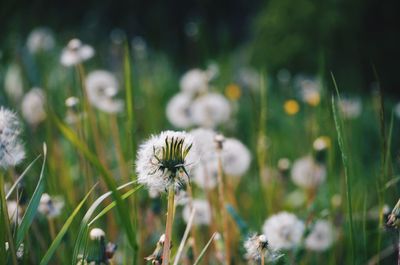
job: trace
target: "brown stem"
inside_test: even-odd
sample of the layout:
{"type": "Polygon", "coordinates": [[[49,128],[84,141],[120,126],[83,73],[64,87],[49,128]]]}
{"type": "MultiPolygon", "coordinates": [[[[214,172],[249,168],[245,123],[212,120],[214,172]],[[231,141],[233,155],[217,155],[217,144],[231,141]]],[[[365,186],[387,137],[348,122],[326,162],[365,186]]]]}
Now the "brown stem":
{"type": "Polygon", "coordinates": [[[172,229],[172,228],[174,212],[174,197],[175,193],[174,186],[175,185],[171,184],[168,190],[168,206],[167,219],[165,233],[165,239],[163,251],[162,265],[169,265],[171,241],[172,229]]]}

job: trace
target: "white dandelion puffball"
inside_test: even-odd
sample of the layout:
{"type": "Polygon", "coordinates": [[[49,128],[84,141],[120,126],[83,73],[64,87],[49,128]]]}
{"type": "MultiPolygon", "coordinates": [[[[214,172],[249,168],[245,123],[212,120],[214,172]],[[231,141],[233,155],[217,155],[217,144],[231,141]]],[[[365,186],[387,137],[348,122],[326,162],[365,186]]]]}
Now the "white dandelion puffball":
{"type": "Polygon", "coordinates": [[[292,168],[291,173],[291,177],[293,182],[300,187],[307,189],[311,189],[317,187],[325,181],[327,173],[325,165],[318,163],[310,156],[306,156],[295,161],[292,168]]]}
{"type": "Polygon", "coordinates": [[[45,94],[43,90],[39,88],[32,88],[29,92],[25,94],[21,104],[21,109],[23,118],[32,126],[36,126],[40,123],[45,120],[47,115],[45,109],[46,101],[45,94]]]}
{"type": "Polygon", "coordinates": [[[192,106],[192,115],[194,124],[202,127],[209,128],[213,128],[220,124],[227,122],[229,120],[231,112],[231,107],[228,100],[222,95],[217,93],[209,93],[199,97],[194,100],[192,106]]]}
{"type": "Polygon", "coordinates": [[[91,230],[89,234],[90,239],[93,240],[99,240],[105,237],[105,233],[102,229],[98,228],[95,228],[91,229],[91,230]]]}
{"type": "Polygon", "coordinates": [[[349,120],[358,118],[361,114],[362,110],[362,103],[360,98],[342,98],[337,102],[339,110],[343,118],[349,120]]]}
{"type": "Polygon", "coordinates": [[[7,201],[7,205],[8,215],[11,222],[15,224],[20,224],[22,220],[22,209],[19,205],[17,201],[11,200],[12,201],[7,201]]]}
{"type": "Polygon", "coordinates": [[[86,78],[86,89],[89,102],[98,109],[107,113],[115,113],[123,111],[124,104],[123,100],[117,99],[115,97],[119,91],[119,87],[118,82],[115,76],[111,73],[107,71],[101,70],[97,70],[88,74],[86,78]]]}
{"type": "Polygon", "coordinates": [[[73,39],[71,40],[70,40],[67,46],[63,49],[60,60],[61,64],[68,67],[76,65],[89,59],[93,57],[95,52],[94,49],[90,45],[84,44],[78,39],[73,39]]]}
{"type": "Polygon", "coordinates": [[[216,146],[215,140],[216,132],[210,129],[198,128],[190,131],[190,134],[193,136],[194,142],[196,146],[196,151],[201,161],[207,161],[215,158],[216,146]]]}
{"type": "Polygon", "coordinates": [[[21,70],[19,66],[17,64],[13,63],[8,67],[4,77],[4,88],[7,95],[10,98],[14,101],[18,101],[23,95],[23,80],[21,70]]]}
{"type": "Polygon", "coordinates": [[[140,147],[137,155],[136,166],[136,170],[138,177],[138,182],[147,186],[150,190],[154,191],[165,192],[173,184],[176,190],[178,190],[184,186],[189,180],[189,172],[191,168],[197,160],[193,139],[191,135],[182,131],[165,131],[160,134],[153,136],[143,144],[140,147]]]}
{"type": "Polygon", "coordinates": [[[182,77],[180,81],[180,87],[182,91],[190,94],[193,95],[206,92],[208,89],[209,76],[207,72],[200,69],[192,69],[185,73],[182,77]]]}
{"type": "Polygon", "coordinates": [[[335,235],[334,234],[333,226],[332,225],[329,221],[323,220],[318,220],[314,225],[310,233],[305,240],[305,247],[310,250],[315,251],[324,251],[330,247],[333,244],[335,235]]]}
{"type": "Polygon", "coordinates": [[[291,249],[295,247],[300,244],[305,228],[305,226],[303,222],[297,218],[294,214],[286,212],[281,212],[272,216],[266,220],[263,226],[263,234],[267,235],[270,246],[274,249],[278,250],[285,249],[291,249]]]}
{"type": "Polygon", "coordinates": [[[40,27],[33,30],[31,32],[28,36],[26,44],[28,49],[31,53],[36,53],[46,51],[48,51],[54,48],[55,44],[53,33],[49,28],[44,27],[40,27]]]}
{"type": "Polygon", "coordinates": [[[268,246],[268,242],[266,236],[264,235],[253,235],[246,239],[244,243],[244,247],[246,251],[245,255],[246,259],[251,260],[258,261],[261,259],[261,255],[265,255],[268,246]]]}
{"type": "Polygon", "coordinates": [[[218,182],[218,161],[216,160],[209,160],[211,161],[199,163],[193,170],[193,181],[199,188],[210,190],[216,187],[218,182]]]}
{"type": "Polygon", "coordinates": [[[38,212],[39,212],[49,218],[54,218],[60,215],[64,206],[64,201],[59,197],[52,197],[48,194],[47,193],[43,193],[38,207],[38,212]]]}
{"type": "MultiPolygon", "coordinates": [[[[192,205],[195,210],[195,212],[193,222],[194,225],[209,225],[211,221],[211,208],[208,202],[208,201],[200,199],[195,199],[192,201],[192,205]]],[[[192,210],[190,206],[190,202],[186,204],[182,212],[182,214],[183,218],[186,223],[189,221],[190,215],[192,210]]]]}
{"type": "Polygon", "coordinates": [[[223,142],[222,157],[222,162],[224,171],[227,175],[235,177],[239,177],[244,175],[248,169],[250,165],[251,161],[251,156],[250,152],[246,146],[238,140],[233,138],[228,138],[223,142]]]}
{"type": "Polygon", "coordinates": [[[8,168],[10,166],[14,166],[18,164],[23,160],[25,156],[25,152],[19,138],[21,133],[21,126],[19,121],[16,115],[12,112],[2,107],[0,109],[0,167],[4,168],[8,168]]]}
{"type": "Polygon", "coordinates": [[[187,128],[193,125],[190,108],[191,108],[192,99],[191,96],[185,93],[179,93],[172,97],[169,101],[166,108],[166,115],[170,123],[174,126],[178,128],[187,128]]]}

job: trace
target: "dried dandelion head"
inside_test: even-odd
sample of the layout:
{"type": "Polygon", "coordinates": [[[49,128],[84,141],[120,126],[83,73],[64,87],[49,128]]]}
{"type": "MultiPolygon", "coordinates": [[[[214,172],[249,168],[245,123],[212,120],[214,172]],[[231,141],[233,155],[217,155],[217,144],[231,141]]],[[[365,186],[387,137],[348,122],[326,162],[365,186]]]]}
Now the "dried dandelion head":
{"type": "Polygon", "coordinates": [[[248,237],[244,243],[244,247],[246,251],[245,256],[246,260],[251,260],[255,262],[259,262],[261,259],[263,255],[268,262],[273,262],[277,260],[282,256],[279,252],[272,249],[269,245],[266,235],[259,235],[255,234],[249,237],[248,237]]]}
{"type": "Polygon", "coordinates": [[[89,45],[84,44],[78,39],[71,39],[68,44],[63,50],[60,59],[61,64],[68,67],[76,65],[89,59],[93,57],[95,52],[93,48],[89,45]]]}

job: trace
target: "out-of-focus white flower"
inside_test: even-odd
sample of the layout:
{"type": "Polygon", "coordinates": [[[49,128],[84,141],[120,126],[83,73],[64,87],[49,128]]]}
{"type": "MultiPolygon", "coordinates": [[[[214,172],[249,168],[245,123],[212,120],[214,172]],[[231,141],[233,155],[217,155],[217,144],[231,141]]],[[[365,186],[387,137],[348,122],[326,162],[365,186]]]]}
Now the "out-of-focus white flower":
{"type": "Polygon", "coordinates": [[[20,67],[19,68],[18,64],[13,63],[9,65],[5,74],[4,87],[7,94],[13,101],[17,101],[22,97],[23,93],[23,80],[20,67]]]}
{"type": "Polygon", "coordinates": [[[90,45],[84,44],[78,39],[73,39],[71,40],[70,40],[67,46],[63,49],[60,60],[61,64],[68,67],[76,65],[89,59],[93,57],[95,52],[94,49],[90,45]]]}
{"type": "Polygon", "coordinates": [[[249,67],[245,67],[238,70],[238,78],[237,82],[243,87],[253,90],[253,91],[258,89],[260,85],[260,76],[258,72],[254,69],[249,67]]]}
{"type": "Polygon", "coordinates": [[[394,112],[397,118],[400,119],[400,102],[396,104],[394,108],[394,112]]]}
{"type": "MultiPolygon", "coordinates": [[[[194,225],[209,225],[211,221],[211,209],[209,204],[208,201],[200,199],[194,199],[192,202],[192,206],[195,210],[195,212],[193,222],[194,225]]],[[[190,203],[186,204],[182,212],[183,218],[186,223],[190,220],[189,219],[192,209],[190,205],[190,203]]]]}
{"type": "MultiPolygon", "coordinates": [[[[18,248],[16,252],[16,255],[17,259],[22,259],[24,254],[24,245],[25,244],[21,243],[18,248]]],[[[5,242],[5,250],[8,251],[9,249],[9,243],[7,242],[5,242]]]]}
{"type": "Polygon", "coordinates": [[[43,90],[39,88],[33,88],[27,93],[26,93],[22,101],[21,108],[23,118],[32,126],[36,126],[40,123],[46,119],[46,109],[45,111],[46,99],[45,94],[43,90]]]}
{"type": "Polygon", "coordinates": [[[266,235],[259,235],[255,234],[246,239],[244,243],[244,247],[246,251],[245,256],[246,259],[251,261],[258,262],[261,260],[261,256],[264,256],[266,261],[271,262],[273,262],[283,256],[278,252],[271,249],[268,242],[267,237],[266,235]]]}
{"type": "Polygon", "coordinates": [[[294,214],[286,212],[281,212],[272,216],[266,220],[263,226],[263,233],[268,237],[268,241],[273,249],[279,250],[284,249],[291,249],[299,245],[301,241],[305,228],[305,226],[303,222],[297,218],[294,214]]]}
{"type": "Polygon", "coordinates": [[[178,190],[184,186],[188,180],[190,167],[197,161],[196,153],[194,150],[193,139],[191,135],[185,132],[165,131],[160,134],[153,136],[143,144],[141,145],[137,156],[136,165],[136,169],[138,176],[138,182],[147,186],[150,190],[162,192],[167,191],[170,185],[174,185],[176,190],[178,190]]]}
{"type": "Polygon", "coordinates": [[[199,187],[203,189],[207,189],[209,190],[214,188],[217,186],[218,176],[218,164],[217,160],[209,160],[211,161],[201,163],[196,166],[193,171],[193,182],[199,187]]]}
{"type": "Polygon", "coordinates": [[[32,53],[36,53],[44,51],[48,51],[54,48],[55,44],[53,33],[49,28],[44,27],[40,27],[31,31],[31,32],[28,36],[26,45],[27,45],[28,50],[32,53]]]}
{"type": "Polygon", "coordinates": [[[208,83],[210,79],[210,77],[206,70],[204,71],[200,69],[192,69],[185,73],[182,77],[180,81],[180,87],[182,91],[190,94],[193,95],[206,92],[208,89],[208,83]]]}
{"type": "Polygon", "coordinates": [[[310,233],[305,240],[305,247],[310,250],[315,251],[324,251],[329,248],[332,244],[334,240],[335,234],[334,236],[334,231],[332,225],[329,221],[323,220],[318,220],[314,225],[310,233]]]}
{"type": "Polygon", "coordinates": [[[318,163],[310,156],[306,156],[295,161],[292,168],[291,175],[293,182],[300,187],[308,189],[318,187],[321,183],[325,181],[327,172],[325,165],[318,163]]]}
{"type": "Polygon", "coordinates": [[[21,131],[21,126],[19,121],[16,115],[12,112],[2,107],[0,109],[0,167],[4,168],[8,168],[10,166],[14,166],[18,164],[23,160],[25,156],[25,152],[19,138],[21,131]]]}
{"type": "Polygon", "coordinates": [[[191,109],[192,98],[189,94],[185,93],[179,93],[172,97],[169,101],[166,108],[166,115],[171,124],[178,128],[187,128],[193,125],[190,107],[191,109]]]}
{"type": "Polygon", "coordinates": [[[317,106],[320,102],[321,84],[319,80],[315,78],[311,78],[302,76],[298,76],[295,81],[295,85],[300,89],[300,94],[303,101],[308,104],[312,106],[317,106]]]}
{"type": "Polygon", "coordinates": [[[229,102],[225,97],[220,94],[216,93],[209,93],[195,99],[192,105],[192,114],[193,120],[195,124],[207,128],[213,128],[220,124],[228,121],[230,117],[231,112],[231,108],[229,102]]]}
{"type": "Polygon", "coordinates": [[[354,119],[358,118],[361,114],[362,110],[362,103],[360,98],[342,98],[337,102],[339,110],[341,114],[344,119],[354,119]]]}
{"type": "Polygon", "coordinates": [[[7,205],[8,215],[11,222],[15,224],[20,224],[22,220],[22,209],[18,203],[18,202],[14,200],[9,200],[11,201],[7,201],[7,205]]]}
{"type": "Polygon", "coordinates": [[[198,154],[199,158],[203,161],[208,161],[214,158],[215,158],[216,144],[214,140],[216,135],[215,131],[214,131],[210,129],[198,128],[190,131],[190,134],[193,136],[194,142],[196,146],[196,151],[198,154]]]}
{"type": "Polygon", "coordinates": [[[115,98],[119,90],[119,86],[117,80],[113,74],[107,71],[101,70],[97,70],[90,73],[86,78],[86,89],[89,102],[94,106],[100,110],[109,113],[115,113],[123,111],[124,104],[122,100],[115,98]]]}
{"type": "Polygon", "coordinates": [[[251,156],[250,152],[246,146],[238,140],[233,138],[228,138],[223,142],[222,157],[222,162],[224,171],[227,175],[235,177],[239,177],[245,174],[249,167],[251,162],[251,156]]]}
{"type": "Polygon", "coordinates": [[[39,203],[38,210],[40,213],[44,215],[48,218],[54,218],[60,215],[63,207],[64,206],[64,202],[61,197],[56,197],[52,198],[49,194],[45,193],[43,193],[39,203]]]}

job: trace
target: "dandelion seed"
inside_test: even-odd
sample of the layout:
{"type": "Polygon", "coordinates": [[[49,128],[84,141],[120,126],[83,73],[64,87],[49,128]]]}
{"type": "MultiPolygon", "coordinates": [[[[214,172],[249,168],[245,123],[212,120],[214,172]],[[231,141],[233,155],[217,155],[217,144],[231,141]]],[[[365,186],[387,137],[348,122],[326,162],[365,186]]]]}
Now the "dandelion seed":
{"type": "Polygon", "coordinates": [[[39,88],[32,88],[24,97],[22,101],[21,108],[23,118],[32,126],[36,126],[45,120],[47,115],[45,109],[46,101],[45,94],[43,90],[39,88]]]}
{"type": "Polygon", "coordinates": [[[124,104],[122,100],[115,98],[119,90],[118,82],[114,75],[110,72],[101,70],[91,72],[86,79],[86,89],[89,102],[94,106],[100,110],[109,113],[115,113],[123,111],[124,104]]]}
{"type": "Polygon", "coordinates": [[[10,98],[15,102],[19,101],[20,99],[23,95],[23,80],[21,70],[18,64],[13,63],[9,65],[5,74],[4,81],[4,88],[9,98],[10,98]]]}
{"type": "Polygon", "coordinates": [[[286,212],[281,212],[272,216],[266,220],[263,226],[263,233],[268,236],[268,241],[273,249],[280,250],[291,249],[299,245],[301,241],[305,228],[305,226],[303,222],[297,218],[294,214],[286,212]]]}
{"type": "Polygon", "coordinates": [[[343,98],[337,102],[340,113],[341,113],[343,118],[349,120],[358,118],[361,114],[362,110],[362,103],[360,99],[361,98],[343,98]]]}
{"type": "Polygon", "coordinates": [[[27,40],[26,44],[29,51],[34,54],[37,53],[41,52],[48,51],[54,48],[55,44],[54,36],[52,31],[48,28],[44,27],[40,27],[33,30],[32,30],[27,39],[27,40]]]}
{"type": "Polygon", "coordinates": [[[178,190],[184,187],[189,180],[189,170],[193,164],[197,160],[196,153],[194,150],[193,137],[185,132],[165,131],[158,135],[153,136],[143,144],[141,146],[138,152],[136,164],[136,169],[138,176],[138,182],[144,184],[150,189],[161,192],[167,191],[170,185],[174,185],[175,189],[178,190]]]}
{"type": "Polygon", "coordinates": [[[171,124],[178,128],[187,128],[193,125],[190,108],[191,108],[192,99],[191,96],[185,93],[179,93],[172,97],[169,101],[166,108],[166,115],[171,124]]]}
{"type": "Polygon", "coordinates": [[[89,59],[93,57],[95,52],[93,48],[87,44],[83,44],[79,39],[73,39],[71,40],[70,40],[67,46],[63,49],[60,60],[61,64],[68,67],[76,65],[89,59]]]}
{"type": "Polygon", "coordinates": [[[25,152],[19,138],[21,131],[20,123],[16,115],[12,112],[2,107],[0,109],[0,167],[5,168],[19,164],[25,156],[25,152]]]}
{"type": "Polygon", "coordinates": [[[256,262],[261,262],[263,256],[268,262],[274,262],[278,260],[279,258],[283,256],[278,252],[273,250],[269,245],[266,235],[259,235],[255,234],[249,237],[248,237],[244,243],[244,247],[246,251],[245,256],[246,259],[249,260],[256,262]]]}
{"type": "Polygon", "coordinates": [[[332,226],[330,222],[325,220],[317,220],[313,226],[311,231],[309,235],[306,237],[305,242],[305,247],[310,250],[319,252],[327,250],[332,244],[334,240],[334,231],[332,226]]]}
{"type": "Polygon", "coordinates": [[[200,69],[192,69],[184,74],[181,79],[180,82],[180,87],[182,91],[190,94],[193,95],[206,92],[208,89],[208,83],[210,79],[210,77],[206,70],[204,71],[200,69]]]}
{"type": "Polygon", "coordinates": [[[188,222],[191,214],[192,208],[192,206],[195,210],[195,213],[193,221],[194,226],[195,225],[209,225],[211,221],[211,208],[208,202],[208,201],[201,199],[195,199],[192,201],[192,205],[188,204],[186,204],[182,212],[182,214],[183,218],[186,223],[188,222]]]}
{"type": "Polygon", "coordinates": [[[223,144],[222,155],[223,168],[225,173],[230,176],[237,177],[243,176],[249,168],[251,161],[251,156],[250,152],[246,146],[238,140],[233,138],[227,138],[223,144]]]}
{"type": "Polygon", "coordinates": [[[45,193],[41,196],[40,202],[38,208],[38,212],[39,212],[44,215],[48,218],[54,218],[60,215],[64,206],[64,202],[60,197],[56,197],[52,198],[49,194],[45,193]]]}
{"type": "Polygon", "coordinates": [[[314,189],[320,185],[325,181],[326,177],[326,167],[322,164],[318,163],[310,156],[306,156],[295,161],[292,168],[291,175],[293,182],[300,187],[307,189],[314,189]]]}
{"type": "Polygon", "coordinates": [[[207,128],[215,128],[216,126],[226,122],[230,119],[231,109],[229,102],[225,97],[220,94],[216,93],[209,93],[195,99],[192,105],[192,115],[194,124],[207,128]]]}

